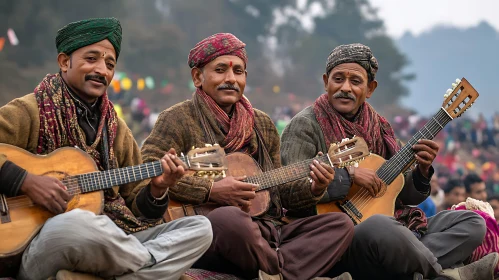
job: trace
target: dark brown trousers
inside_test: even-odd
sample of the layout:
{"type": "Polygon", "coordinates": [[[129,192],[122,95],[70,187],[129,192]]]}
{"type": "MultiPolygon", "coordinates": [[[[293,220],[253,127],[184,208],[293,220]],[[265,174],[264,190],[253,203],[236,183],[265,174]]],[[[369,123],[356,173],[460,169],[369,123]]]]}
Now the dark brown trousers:
{"type": "Polygon", "coordinates": [[[353,235],[353,224],[347,216],[341,213],[332,213],[299,219],[289,224],[275,227],[272,222],[260,220],[253,221],[249,214],[236,207],[229,206],[216,209],[206,216],[212,224],[213,232],[213,241],[211,246],[203,256],[193,267],[232,274],[242,277],[251,279],[256,277],[259,269],[271,275],[281,273],[285,279],[309,279],[325,274],[337,263],[352,241],[353,235]]]}

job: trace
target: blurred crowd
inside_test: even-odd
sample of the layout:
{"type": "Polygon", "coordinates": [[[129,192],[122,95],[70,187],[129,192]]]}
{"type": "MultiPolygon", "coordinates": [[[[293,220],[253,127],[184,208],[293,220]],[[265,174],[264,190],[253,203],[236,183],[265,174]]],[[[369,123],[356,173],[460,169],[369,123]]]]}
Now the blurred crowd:
{"type": "Polygon", "coordinates": [[[127,125],[131,130],[140,147],[150,133],[160,113],[164,108],[159,108],[156,106],[152,106],[146,102],[146,100],[130,91],[121,91],[123,92],[110,94],[109,96],[119,117],[126,121],[127,125]]]}
{"type": "MultiPolygon", "coordinates": [[[[439,143],[440,151],[434,163],[435,173],[431,181],[432,193],[429,199],[419,205],[425,212],[429,216],[465,201],[469,197],[483,201],[488,201],[494,210],[496,220],[499,220],[499,152],[498,148],[499,142],[499,114],[497,113],[487,120],[481,113],[476,119],[468,118],[459,118],[452,121],[437,135],[435,141],[439,143]]],[[[407,141],[427,123],[428,119],[415,115],[407,117],[396,116],[391,122],[398,137],[403,141],[407,141]]]]}

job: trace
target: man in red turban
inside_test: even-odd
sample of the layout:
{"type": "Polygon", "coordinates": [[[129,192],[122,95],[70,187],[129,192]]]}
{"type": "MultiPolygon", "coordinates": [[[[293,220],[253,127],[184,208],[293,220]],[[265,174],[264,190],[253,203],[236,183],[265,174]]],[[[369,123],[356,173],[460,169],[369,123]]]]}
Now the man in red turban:
{"type": "MultiPolygon", "coordinates": [[[[250,279],[257,277],[268,279],[310,279],[324,274],[338,261],[347,248],[353,236],[353,224],[343,213],[334,213],[301,219],[288,224],[283,219],[283,209],[299,209],[317,204],[334,175],[334,169],[327,164],[314,161],[310,166],[310,180],[306,178],[270,188],[270,208],[259,216],[254,218],[248,213],[251,203],[255,203],[257,184],[248,182],[242,177],[229,176],[218,181],[196,176],[185,176],[168,192],[172,198],[185,203],[196,205],[211,202],[222,206],[206,215],[212,225],[214,237],[212,245],[195,267],[235,274],[250,279]]],[[[145,141],[142,152],[145,161],[155,161],[171,147],[186,153],[191,147],[219,143],[227,153],[242,152],[249,154],[266,172],[281,167],[279,148],[279,136],[276,128],[267,114],[254,108],[244,95],[247,73],[246,69],[247,59],[245,44],[231,34],[220,32],[201,41],[190,51],[188,61],[196,90],[192,99],[173,106],[161,113],[151,134],[145,141]]],[[[263,180],[270,182],[274,180],[270,175],[263,180]]]]}

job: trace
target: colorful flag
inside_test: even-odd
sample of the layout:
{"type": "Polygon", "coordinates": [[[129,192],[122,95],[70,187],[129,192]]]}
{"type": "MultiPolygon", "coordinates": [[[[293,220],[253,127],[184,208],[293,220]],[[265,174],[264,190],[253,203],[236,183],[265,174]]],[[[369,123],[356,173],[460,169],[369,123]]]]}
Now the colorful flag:
{"type": "Polygon", "coordinates": [[[19,44],[19,41],[13,29],[9,28],[7,31],[7,33],[9,40],[11,44],[11,45],[15,46],[19,44]]]}

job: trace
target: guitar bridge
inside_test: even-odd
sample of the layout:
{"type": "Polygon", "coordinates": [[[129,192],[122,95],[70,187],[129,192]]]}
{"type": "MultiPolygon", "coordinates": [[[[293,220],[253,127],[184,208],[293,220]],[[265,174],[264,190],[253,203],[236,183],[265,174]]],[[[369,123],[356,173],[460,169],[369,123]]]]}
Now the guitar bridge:
{"type": "Polygon", "coordinates": [[[0,195],[0,221],[2,224],[11,222],[10,213],[8,207],[6,198],[4,195],[0,195]]]}
{"type": "Polygon", "coordinates": [[[358,223],[357,219],[358,220],[361,220],[363,216],[361,212],[357,209],[355,205],[350,202],[349,200],[346,200],[342,203],[337,203],[338,207],[346,214],[350,217],[354,224],[357,225],[358,223]]]}

